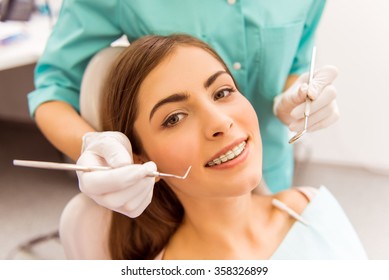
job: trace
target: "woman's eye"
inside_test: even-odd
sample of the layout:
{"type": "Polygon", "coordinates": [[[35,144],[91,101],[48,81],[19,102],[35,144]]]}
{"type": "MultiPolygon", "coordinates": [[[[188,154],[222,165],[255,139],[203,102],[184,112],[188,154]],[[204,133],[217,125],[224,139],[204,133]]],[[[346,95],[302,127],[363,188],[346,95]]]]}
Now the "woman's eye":
{"type": "Polygon", "coordinates": [[[228,96],[232,94],[235,90],[236,89],[230,88],[225,88],[219,91],[214,94],[214,100],[217,100],[228,96]]]}
{"type": "Polygon", "coordinates": [[[163,122],[162,126],[165,127],[170,127],[174,126],[184,118],[184,114],[182,113],[178,113],[171,115],[163,122]]]}

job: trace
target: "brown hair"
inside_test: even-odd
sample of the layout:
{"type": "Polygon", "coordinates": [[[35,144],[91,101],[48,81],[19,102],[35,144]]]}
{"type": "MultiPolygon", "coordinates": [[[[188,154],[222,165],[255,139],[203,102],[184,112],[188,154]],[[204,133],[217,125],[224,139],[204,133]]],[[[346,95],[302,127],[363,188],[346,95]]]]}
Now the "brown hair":
{"type": "MultiPolygon", "coordinates": [[[[230,73],[226,65],[214,50],[205,43],[189,35],[176,34],[168,36],[160,36],[154,35],[143,37],[135,41],[121,53],[114,63],[104,88],[102,107],[103,125],[104,130],[118,131],[122,132],[129,138],[134,153],[139,155],[143,153],[141,142],[134,129],[134,125],[138,112],[137,96],[142,83],[149,73],[165,58],[174,51],[177,46],[182,45],[198,47],[208,52],[220,62],[228,73],[230,73]]],[[[164,181],[160,180],[155,186],[151,203],[139,217],[132,219],[113,211],[109,237],[109,248],[112,259],[154,259],[157,255],[166,245],[172,235],[181,223],[184,215],[184,210],[179,200],[170,188],[164,181]]]]}

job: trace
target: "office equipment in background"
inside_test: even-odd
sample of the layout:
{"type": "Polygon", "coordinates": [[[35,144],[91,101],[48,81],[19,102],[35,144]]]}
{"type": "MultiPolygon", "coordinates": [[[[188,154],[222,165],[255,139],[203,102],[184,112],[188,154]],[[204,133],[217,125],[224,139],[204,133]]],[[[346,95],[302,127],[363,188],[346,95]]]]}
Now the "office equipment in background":
{"type": "Polygon", "coordinates": [[[9,20],[16,21],[28,21],[30,18],[34,10],[35,6],[34,0],[3,0],[1,1],[0,2],[0,21],[5,21],[9,20]]]}

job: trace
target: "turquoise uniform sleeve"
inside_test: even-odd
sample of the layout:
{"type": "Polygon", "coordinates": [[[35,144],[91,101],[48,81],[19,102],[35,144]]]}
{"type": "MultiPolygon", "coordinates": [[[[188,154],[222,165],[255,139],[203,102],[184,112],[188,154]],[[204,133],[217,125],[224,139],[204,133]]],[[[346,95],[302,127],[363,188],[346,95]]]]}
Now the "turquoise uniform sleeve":
{"type": "Polygon", "coordinates": [[[314,36],[322,14],[324,9],[325,4],[325,0],[317,0],[313,1],[311,7],[305,23],[303,32],[299,46],[296,54],[294,59],[290,74],[300,74],[304,72],[308,71],[309,67],[312,48],[314,44],[314,36]]]}
{"type": "Polygon", "coordinates": [[[58,20],[49,39],[44,52],[37,64],[35,71],[35,91],[29,93],[28,98],[29,108],[31,116],[34,116],[35,111],[38,106],[47,101],[60,100],[69,103],[79,112],[79,91],[83,73],[87,64],[93,55],[100,50],[108,46],[122,35],[118,22],[120,3],[112,0],[108,1],[78,0],[64,0],[58,20]]]}

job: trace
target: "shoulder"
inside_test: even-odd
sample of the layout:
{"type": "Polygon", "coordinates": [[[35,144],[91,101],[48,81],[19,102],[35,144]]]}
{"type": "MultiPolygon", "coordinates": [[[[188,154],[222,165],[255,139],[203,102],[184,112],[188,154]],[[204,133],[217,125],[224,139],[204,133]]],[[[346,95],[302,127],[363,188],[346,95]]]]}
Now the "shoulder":
{"type": "Polygon", "coordinates": [[[273,198],[278,200],[285,204],[286,205],[294,211],[299,214],[302,213],[309,203],[317,193],[317,189],[316,189],[312,187],[293,187],[293,188],[280,192],[274,195],[273,194],[273,198]]]}
{"type": "Polygon", "coordinates": [[[310,202],[310,198],[306,194],[302,192],[300,188],[293,188],[277,193],[269,197],[271,202],[270,207],[270,221],[276,230],[284,238],[291,228],[296,221],[302,222],[304,224],[308,222],[301,216],[304,211],[310,202]]]}

